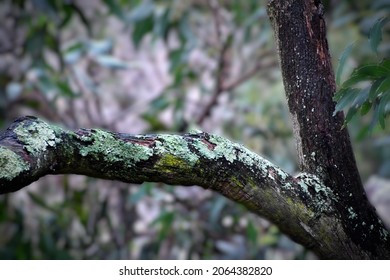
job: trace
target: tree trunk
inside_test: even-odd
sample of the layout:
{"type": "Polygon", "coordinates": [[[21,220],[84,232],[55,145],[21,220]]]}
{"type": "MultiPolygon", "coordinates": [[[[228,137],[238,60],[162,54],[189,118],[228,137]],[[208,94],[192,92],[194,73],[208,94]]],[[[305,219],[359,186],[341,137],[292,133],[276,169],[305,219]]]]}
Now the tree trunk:
{"type": "Polygon", "coordinates": [[[342,128],[344,116],[340,113],[333,117],[335,105],[332,99],[335,89],[334,79],[327,45],[322,5],[318,1],[304,0],[274,0],[269,2],[269,13],[275,32],[288,104],[293,122],[300,167],[303,173],[294,177],[260,156],[251,152],[239,144],[233,143],[221,137],[201,132],[181,135],[132,135],[108,132],[97,129],[82,129],[71,131],[48,124],[34,117],[26,117],[16,120],[0,137],[0,193],[16,191],[47,174],[62,174],[71,173],[132,183],[141,183],[145,181],[185,185],[197,185],[217,191],[232,200],[242,204],[255,213],[268,219],[294,240],[326,259],[390,259],[390,236],[366,198],[356,165],[347,130],[342,128]]]}
{"type": "Polygon", "coordinates": [[[382,242],[385,230],[374,209],[367,200],[356,164],[347,129],[343,127],[344,117],[341,111],[334,116],[335,104],[332,99],[336,89],[335,81],[326,36],[326,28],[323,15],[324,8],[320,0],[270,0],[268,6],[268,11],[273,27],[281,65],[283,80],[294,132],[299,160],[299,165],[302,171],[318,176],[338,197],[338,201],[335,205],[340,224],[331,226],[340,226],[345,230],[346,236],[337,241],[352,258],[375,256],[382,242]],[[359,254],[354,253],[352,244],[356,245],[361,249],[359,254]],[[344,246],[350,242],[352,246],[344,246]]]}

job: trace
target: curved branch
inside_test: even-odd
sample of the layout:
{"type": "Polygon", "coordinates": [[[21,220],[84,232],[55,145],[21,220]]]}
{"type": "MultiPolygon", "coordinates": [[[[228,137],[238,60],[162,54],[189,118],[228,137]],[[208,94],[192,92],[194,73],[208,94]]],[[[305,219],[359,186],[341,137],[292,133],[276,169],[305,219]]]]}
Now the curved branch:
{"type": "MultiPolygon", "coordinates": [[[[205,133],[192,133],[181,135],[162,134],[156,135],[134,135],[114,133],[96,129],[82,129],[72,131],[48,124],[34,117],[24,117],[15,121],[0,137],[0,194],[16,191],[45,175],[71,173],[138,184],[146,181],[185,185],[197,185],[217,191],[232,200],[242,204],[252,211],[270,220],[294,240],[313,250],[321,256],[328,258],[340,257],[341,247],[348,240],[334,215],[338,198],[313,175],[304,174],[294,177],[285,172],[275,165],[245,148],[222,137],[205,133]],[[343,242],[333,242],[339,239],[343,242]]],[[[357,251],[355,244],[348,244],[357,251]]],[[[341,255],[346,259],[352,256],[341,255]]]]}

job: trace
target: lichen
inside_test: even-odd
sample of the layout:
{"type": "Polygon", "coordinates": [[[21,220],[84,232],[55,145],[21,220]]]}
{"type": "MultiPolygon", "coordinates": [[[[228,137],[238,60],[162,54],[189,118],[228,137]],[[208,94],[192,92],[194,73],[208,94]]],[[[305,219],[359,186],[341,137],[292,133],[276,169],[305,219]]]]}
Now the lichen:
{"type": "Polygon", "coordinates": [[[33,155],[37,155],[42,152],[46,151],[47,147],[54,147],[63,140],[57,137],[53,127],[46,123],[41,121],[36,121],[27,125],[24,123],[19,124],[14,130],[19,140],[24,143],[24,147],[27,151],[33,155]]]}
{"type": "Polygon", "coordinates": [[[383,239],[383,240],[387,241],[388,235],[389,237],[389,232],[386,230],[382,228],[380,232],[381,236],[383,239]]]}
{"type": "Polygon", "coordinates": [[[1,147],[0,148],[0,179],[5,179],[9,181],[13,180],[17,176],[24,171],[30,170],[29,169],[29,164],[26,162],[18,155],[12,151],[8,149],[1,147]]]}
{"type": "Polygon", "coordinates": [[[189,149],[188,144],[181,136],[177,135],[160,135],[155,143],[155,148],[156,154],[161,155],[170,154],[187,162],[190,166],[194,166],[198,161],[199,157],[189,149]]]}
{"type": "Polygon", "coordinates": [[[313,204],[314,208],[321,212],[324,212],[332,210],[332,201],[336,201],[338,200],[331,189],[324,185],[318,177],[312,174],[305,173],[301,173],[296,176],[296,178],[298,181],[298,185],[300,186],[303,193],[312,198],[311,203],[313,204]],[[311,191],[314,191],[315,194],[313,196],[311,191]]]}
{"type": "Polygon", "coordinates": [[[355,219],[357,218],[357,214],[356,213],[352,207],[349,207],[348,210],[349,214],[349,218],[351,219],[355,219]]]}
{"type": "Polygon", "coordinates": [[[80,136],[80,138],[83,137],[82,141],[86,141],[91,142],[91,144],[82,146],[80,150],[80,155],[84,157],[87,156],[91,156],[99,160],[102,156],[105,161],[113,163],[122,161],[125,165],[129,166],[133,166],[133,164],[142,160],[147,160],[153,153],[152,149],[148,147],[134,143],[126,142],[116,138],[113,134],[102,130],[97,129],[89,136],[80,136]]]}

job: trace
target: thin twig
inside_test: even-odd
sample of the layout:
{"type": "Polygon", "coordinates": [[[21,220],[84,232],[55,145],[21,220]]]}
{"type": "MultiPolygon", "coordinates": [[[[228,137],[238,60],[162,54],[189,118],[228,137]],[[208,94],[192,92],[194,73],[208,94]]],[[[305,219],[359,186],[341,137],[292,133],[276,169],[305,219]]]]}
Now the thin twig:
{"type": "Polygon", "coordinates": [[[259,72],[259,70],[263,69],[268,67],[275,66],[276,62],[274,61],[270,61],[270,62],[266,64],[261,62],[257,63],[253,68],[235,80],[229,83],[228,83],[224,86],[222,88],[223,91],[231,91],[246,81],[251,78],[259,72]]]}
{"type": "Polygon", "coordinates": [[[217,70],[216,75],[216,82],[213,95],[210,101],[206,106],[203,111],[203,112],[198,119],[196,123],[200,126],[204,121],[211,113],[212,108],[216,105],[219,97],[223,91],[223,82],[227,75],[227,69],[228,60],[227,55],[231,42],[232,34],[228,35],[224,41],[222,38],[222,30],[220,14],[218,3],[217,1],[210,1],[209,4],[211,10],[213,14],[217,40],[220,47],[221,48],[220,53],[218,60],[217,70]]]}

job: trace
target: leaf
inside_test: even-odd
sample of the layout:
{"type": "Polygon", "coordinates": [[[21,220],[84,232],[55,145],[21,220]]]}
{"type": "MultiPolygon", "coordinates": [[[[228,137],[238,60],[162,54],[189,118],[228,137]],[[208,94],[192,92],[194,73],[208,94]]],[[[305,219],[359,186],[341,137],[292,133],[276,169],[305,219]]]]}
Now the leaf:
{"type": "Polygon", "coordinates": [[[369,94],[369,99],[372,103],[374,101],[379,94],[378,89],[382,83],[385,79],[386,78],[382,78],[375,81],[371,86],[371,88],[369,94]]]}
{"type": "Polygon", "coordinates": [[[387,91],[381,99],[378,106],[378,116],[380,125],[384,130],[385,126],[386,108],[390,101],[390,91],[387,91]]]}
{"type": "Polygon", "coordinates": [[[154,6],[152,2],[150,1],[142,1],[141,4],[132,10],[129,17],[130,21],[137,22],[142,21],[151,16],[152,16],[154,8],[154,6]]]}
{"type": "Polygon", "coordinates": [[[370,30],[369,35],[369,40],[371,48],[375,53],[378,53],[378,46],[379,44],[382,40],[382,30],[384,25],[388,22],[389,22],[389,18],[382,18],[378,20],[377,21],[374,25],[370,30]]]}
{"type": "Polygon", "coordinates": [[[366,88],[359,90],[357,91],[359,91],[356,96],[356,97],[351,106],[359,108],[361,107],[363,103],[364,103],[368,100],[369,92],[369,87],[366,87],[366,88]]]}
{"type": "Polygon", "coordinates": [[[58,81],[55,83],[57,87],[60,92],[61,95],[69,97],[73,97],[71,98],[78,96],[70,87],[70,86],[67,82],[63,81],[58,81]]]}
{"type": "Polygon", "coordinates": [[[346,47],[344,51],[342,53],[339,59],[339,63],[336,72],[336,84],[340,86],[340,82],[343,69],[344,69],[345,63],[351,52],[353,48],[354,43],[351,43],[350,45],[346,47]]]}
{"type": "Polygon", "coordinates": [[[171,25],[169,20],[170,16],[170,9],[166,8],[165,11],[155,17],[154,22],[155,20],[154,24],[153,33],[155,37],[160,38],[166,41],[168,37],[169,31],[171,29],[171,25]]]}
{"type": "Polygon", "coordinates": [[[123,20],[124,18],[124,14],[120,5],[119,5],[117,0],[103,0],[103,1],[109,9],[110,12],[119,18],[123,20]]]}
{"type": "Polygon", "coordinates": [[[115,57],[108,55],[100,55],[96,57],[95,56],[95,61],[101,65],[108,68],[116,70],[125,69],[127,69],[131,67],[128,63],[121,60],[115,57]]]}
{"type": "Polygon", "coordinates": [[[174,221],[175,215],[175,214],[176,213],[172,212],[164,211],[166,212],[162,212],[152,223],[152,225],[161,224],[161,228],[159,233],[158,240],[160,241],[165,240],[171,230],[173,230],[172,225],[174,221]]]}
{"type": "Polygon", "coordinates": [[[51,206],[47,203],[45,199],[44,199],[38,195],[32,192],[27,192],[28,195],[34,203],[43,208],[51,212],[57,213],[57,209],[55,207],[51,206]]]}
{"type": "Polygon", "coordinates": [[[142,40],[147,34],[152,32],[154,27],[154,19],[153,15],[151,15],[145,19],[136,22],[132,33],[132,38],[134,45],[138,48],[142,40]]]}
{"type": "Polygon", "coordinates": [[[355,115],[358,110],[358,108],[356,107],[351,107],[348,111],[346,117],[345,116],[345,121],[343,127],[344,128],[350,121],[354,115],[355,115]]]}
{"type": "Polygon", "coordinates": [[[390,59],[386,58],[382,60],[380,64],[380,65],[390,71],[390,59]]]}
{"type": "Polygon", "coordinates": [[[368,113],[370,110],[372,106],[372,103],[370,101],[366,101],[366,103],[365,101],[361,107],[361,114],[362,116],[368,113]]]}
{"type": "Polygon", "coordinates": [[[108,40],[99,40],[89,41],[87,45],[88,49],[88,54],[92,56],[107,54],[112,50],[113,44],[112,40],[106,39],[108,40]]]}
{"type": "Polygon", "coordinates": [[[351,75],[351,77],[342,84],[342,88],[350,87],[357,84],[357,83],[374,79],[378,79],[388,75],[390,73],[388,69],[382,65],[373,63],[374,64],[368,64],[355,69],[351,75]]]}
{"type": "Polygon", "coordinates": [[[370,130],[370,126],[368,125],[364,125],[359,131],[356,137],[356,140],[359,141],[363,140],[368,134],[369,136],[370,130]]]}
{"type": "Polygon", "coordinates": [[[249,222],[246,229],[246,235],[249,241],[252,245],[256,245],[257,244],[257,240],[258,234],[256,228],[253,224],[252,222],[249,222]]]}
{"type": "Polygon", "coordinates": [[[69,64],[73,64],[79,61],[85,50],[85,44],[82,42],[78,41],[74,43],[73,43],[68,46],[62,51],[64,59],[65,62],[69,64]]]}
{"type": "Polygon", "coordinates": [[[155,112],[157,111],[161,111],[165,109],[171,104],[170,100],[166,97],[166,94],[162,94],[154,99],[150,102],[151,109],[155,112]]]}
{"type": "Polygon", "coordinates": [[[354,89],[346,88],[347,89],[342,89],[342,95],[338,101],[336,105],[335,110],[333,114],[334,116],[337,112],[341,111],[355,100],[359,91],[358,89],[354,89]]]}
{"type": "Polygon", "coordinates": [[[380,94],[390,90],[390,75],[389,77],[383,80],[379,86],[377,90],[377,93],[380,94]]]}
{"type": "Polygon", "coordinates": [[[370,78],[379,78],[385,75],[389,74],[389,70],[387,69],[383,66],[379,64],[375,63],[371,64],[368,64],[358,68],[355,70],[353,75],[360,76],[366,76],[370,78]]]}

